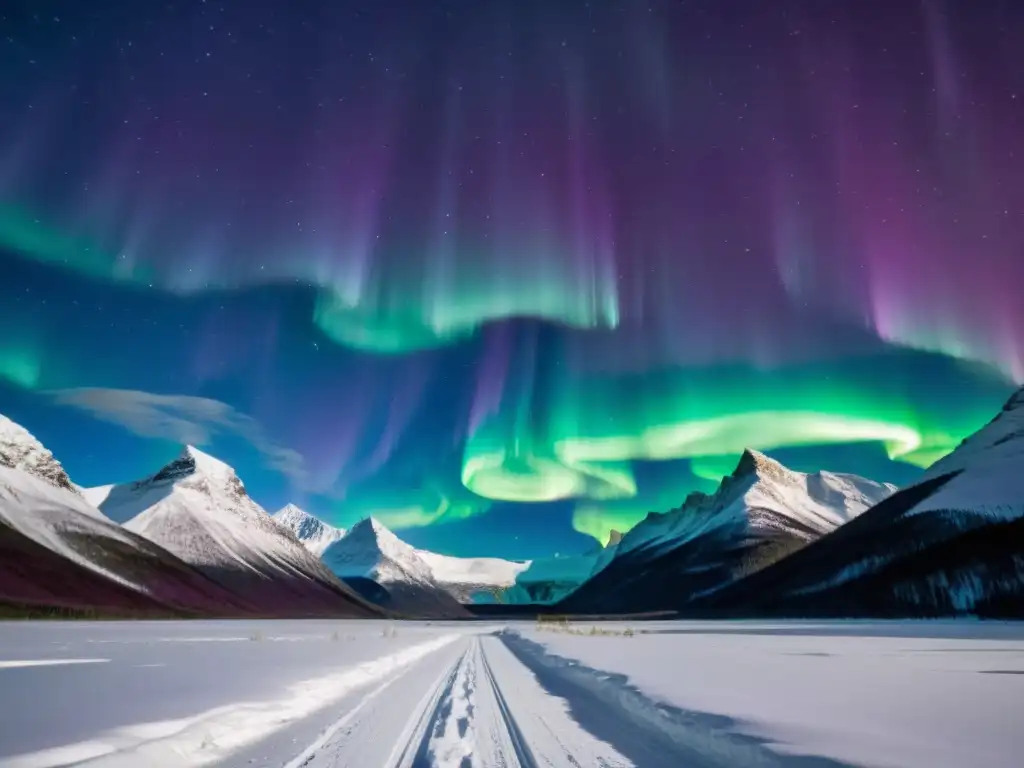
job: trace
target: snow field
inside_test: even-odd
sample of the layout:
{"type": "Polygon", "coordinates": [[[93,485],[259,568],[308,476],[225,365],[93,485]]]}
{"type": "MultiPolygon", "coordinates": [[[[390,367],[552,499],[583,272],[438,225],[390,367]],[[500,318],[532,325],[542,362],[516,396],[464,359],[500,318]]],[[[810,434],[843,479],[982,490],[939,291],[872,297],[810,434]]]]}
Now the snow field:
{"type": "Polygon", "coordinates": [[[523,629],[522,636],[543,646],[549,653],[588,667],[625,676],[626,682],[653,700],[689,712],[729,718],[725,729],[757,738],[781,755],[816,755],[871,768],[1011,768],[1019,765],[1024,749],[1024,730],[1020,726],[1020,708],[1024,701],[1024,627],[1005,640],[985,635],[990,625],[977,623],[974,638],[965,622],[893,622],[874,625],[851,622],[843,636],[832,632],[844,622],[814,625],[679,622],[670,633],[657,633],[665,624],[631,637],[573,635],[523,629]],[[948,627],[958,627],[960,637],[941,637],[948,627]]]}

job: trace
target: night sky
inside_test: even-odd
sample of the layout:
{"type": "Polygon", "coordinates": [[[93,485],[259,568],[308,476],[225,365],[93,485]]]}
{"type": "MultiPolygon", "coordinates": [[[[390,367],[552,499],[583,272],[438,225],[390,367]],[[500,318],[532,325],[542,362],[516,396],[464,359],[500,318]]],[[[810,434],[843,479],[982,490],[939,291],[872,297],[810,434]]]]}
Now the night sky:
{"type": "Polygon", "coordinates": [[[103,1],[8,0],[0,6],[0,410],[40,436],[82,486],[149,475],[190,441],[235,465],[254,498],[272,510],[290,500],[339,525],[373,512],[412,543],[445,552],[523,557],[581,550],[652,511],[677,506],[691,489],[712,490],[746,445],[762,449],[800,470],[826,468],[904,484],[991,417],[1024,373],[1024,4],[1014,1],[637,0],[103,1]]]}

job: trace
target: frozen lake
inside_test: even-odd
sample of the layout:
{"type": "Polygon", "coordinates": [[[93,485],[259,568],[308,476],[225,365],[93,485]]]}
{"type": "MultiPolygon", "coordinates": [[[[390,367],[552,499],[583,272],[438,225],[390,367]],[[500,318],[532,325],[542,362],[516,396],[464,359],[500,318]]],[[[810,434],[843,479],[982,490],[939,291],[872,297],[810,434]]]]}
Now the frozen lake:
{"type": "Polygon", "coordinates": [[[1024,749],[1024,624],[953,622],[738,622],[582,623],[566,627],[520,622],[457,623],[327,621],[197,622],[0,622],[0,766],[32,768],[77,764],[100,766],[435,766],[551,765],[614,766],[866,766],[999,768],[1019,765],[1024,749]]]}

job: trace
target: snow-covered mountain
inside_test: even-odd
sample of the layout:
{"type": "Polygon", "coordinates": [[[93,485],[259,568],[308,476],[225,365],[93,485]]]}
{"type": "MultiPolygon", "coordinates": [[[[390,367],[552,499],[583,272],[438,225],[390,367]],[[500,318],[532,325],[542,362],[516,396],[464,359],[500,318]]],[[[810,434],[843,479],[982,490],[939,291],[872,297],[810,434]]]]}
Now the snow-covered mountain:
{"type": "Polygon", "coordinates": [[[427,565],[435,582],[462,603],[469,603],[491,599],[493,595],[515,584],[518,576],[531,566],[531,561],[513,561],[496,558],[467,558],[444,555],[425,550],[417,549],[417,554],[427,565]]]}
{"type": "Polygon", "coordinates": [[[375,611],[334,577],[322,562],[248,496],[241,480],[230,466],[189,445],[180,456],[149,478],[136,482],[86,490],[85,494],[108,517],[170,551],[251,604],[272,615],[368,615],[375,611]]]}
{"type": "Polygon", "coordinates": [[[609,563],[558,605],[572,612],[632,612],[674,609],[694,596],[714,590],[746,574],[758,570],[830,532],[894,493],[895,487],[847,474],[820,472],[809,474],[793,471],[761,453],[747,449],[730,477],[725,478],[714,494],[692,493],[681,507],[664,513],[652,513],[622,537],[609,563]]]}
{"type": "Polygon", "coordinates": [[[681,508],[665,513],[653,513],[623,536],[617,552],[623,554],[640,549],[653,550],[672,547],[696,534],[740,522],[754,535],[772,538],[781,535],[804,541],[813,540],[847,522],[896,491],[896,486],[875,482],[858,476],[821,471],[811,474],[793,471],[758,451],[746,450],[732,475],[726,478],[714,494],[692,493],[681,508]]]}
{"type": "Polygon", "coordinates": [[[184,612],[227,616],[245,614],[249,607],[176,557],[146,539],[116,525],[83,498],[53,455],[29,431],[0,415],[0,602],[81,610],[93,610],[122,615],[155,615],[184,612]]]}
{"type": "Polygon", "coordinates": [[[56,486],[77,494],[79,490],[70,479],[60,463],[28,430],[4,416],[0,414],[0,467],[5,467],[23,470],[56,486]]]}
{"type": "Polygon", "coordinates": [[[379,521],[372,517],[361,521],[346,534],[337,545],[332,545],[323,554],[324,559],[334,572],[345,579],[368,578],[382,584],[420,584],[426,591],[441,590],[460,603],[489,602],[493,595],[513,586],[517,576],[530,566],[530,561],[513,561],[496,558],[464,558],[445,555],[413,547],[402,540],[379,521]]]}
{"type": "Polygon", "coordinates": [[[915,506],[912,511],[916,513],[935,510],[954,509],[1006,519],[1015,519],[1024,516],[1024,387],[1010,398],[993,420],[962,442],[957,449],[931,466],[918,482],[922,483],[955,474],[953,478],[937,492],[915,506]]]}
{"type": "Polygon", "coordinates": [[[322,555],[323,561],[334,573],[356,589],[367,598],[387,608],[406,615],[429,616],[465,616],[467,612],[456,599],[436,581],[432,569],[421,556],[421,552],[400,539],[383,524],[371,517],[361,520],[348,531],[344,537],[330,545],[322,555]]]}
{"type": "Polygon", "coordinates": [[[308,549],[318,557],[333,543],[345,535],[345,530],[327,524],[293,504],[288,504],[272,516],[275,521],[287,529],[308,549]]]}
{"type": "Polygon", "coordinates": [[[937,463],[916,482],[804,550],[701,601],[699,610],[748,615],[758,614],[876,616],[980,615],[1024,618],[1024,388],[1011,397],[998,416],[937,463]]]}

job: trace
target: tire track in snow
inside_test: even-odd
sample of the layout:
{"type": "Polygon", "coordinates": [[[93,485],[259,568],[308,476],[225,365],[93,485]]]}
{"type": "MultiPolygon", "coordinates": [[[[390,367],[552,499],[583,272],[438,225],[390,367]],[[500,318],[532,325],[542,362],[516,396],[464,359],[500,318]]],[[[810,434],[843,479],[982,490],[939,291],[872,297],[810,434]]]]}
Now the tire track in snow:
{"type": "Polygon", "coordinates": [[[508,724],[516,759],[525,768],[634,768],[634,763],[593,732],[588,731],[573,717],[570,706],[565,699],[551,693],[543,687],[533,672],[511,653],[498,637],[488,636],[481,641],[483,657],[499,707],[504,710],[503,720],[508,724]]]}
{"type": "Polygon", "coordinates": [[[403,730],[403,736],[397,743],[384,768],[401,768],[420,764],[425,756],[425,745],[429,743],[429,737],[440,712],[447,693],[454,687],[456,678],[469,650],[463,652],[452,666],[428,692],[417,707],[403,730]]]}
{"type": "Polygon", "coordinates": [[[515,757],[523,768],[534,768],[537,764],[518,725],[510,711],[505,698],[495,680],[493,671],[485,653],[481,652],[480,656],[483,669],[490,687],[493,692],[503,720],[508,728],[508,733],[515,753],[515,757]]]}
{"type": "Polygon", "coordinates": [[[531,672],[495,636],[467,637],[449,655],[432,657],[408,669],[375,700],[342,718],[332,736],[305,753],[303,760],[290,763],[288,768],[469,768],[631,768],[634,764],[606,743],[583,729],[571,716],[566,702],[546,692],[531,672]]]}
{"type": "Polygon", "coordinates": [[[422,737],[413,764],[414,768],[467,768],[474,764],[475,738],[476,691],[478,672],[479,642],[475,637],[453,672],[432,714],[429,725],[422,737]]]}
{"type": "Polygon", "coordinates": [[[563,701],[548,694],[538,683],[531,672],[512,655],[496,637],[475,637],[437,696],[426,726],[421,728],[414,759],[407,763],[396,763],[395,768],[627,768],[634,765],[608,745],[586,732],[571,718],[563,701]]]}

